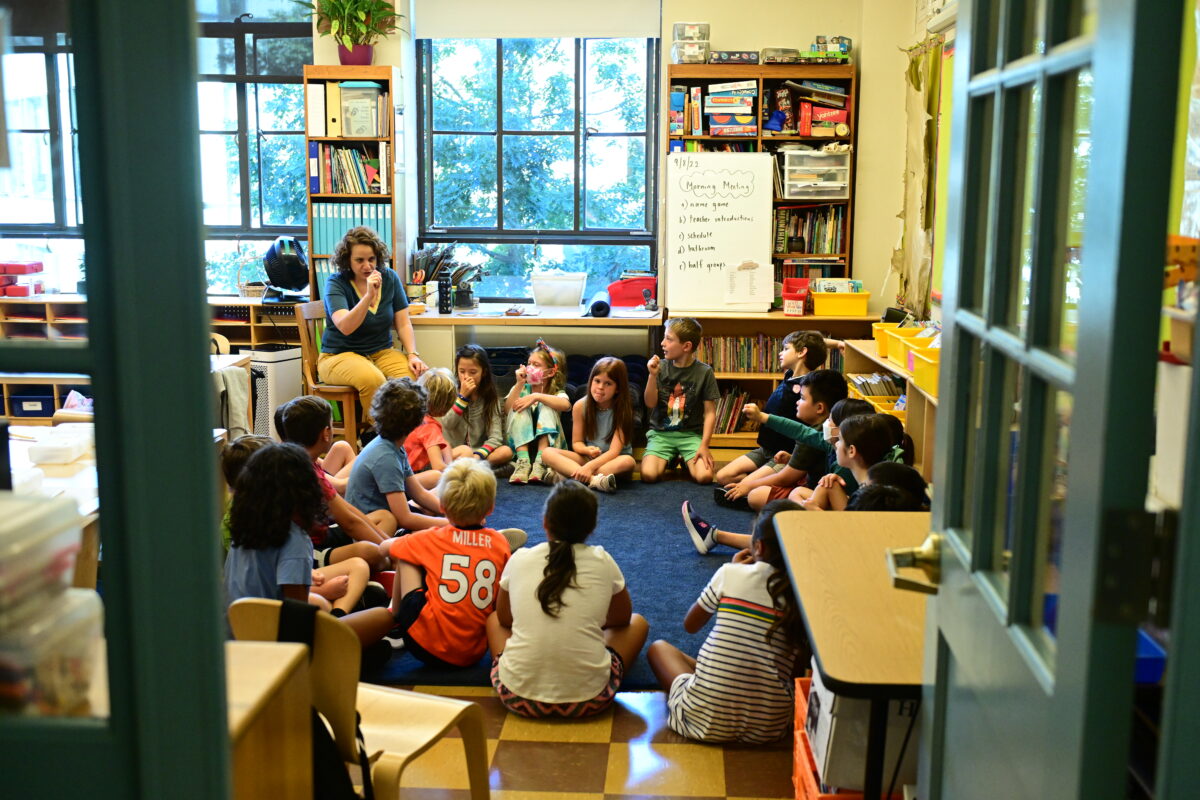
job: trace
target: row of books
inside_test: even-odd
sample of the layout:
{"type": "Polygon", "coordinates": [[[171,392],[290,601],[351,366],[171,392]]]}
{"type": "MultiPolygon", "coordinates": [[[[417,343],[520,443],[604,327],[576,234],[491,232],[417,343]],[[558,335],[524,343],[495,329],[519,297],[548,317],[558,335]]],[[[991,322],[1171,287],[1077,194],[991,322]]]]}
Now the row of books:
{"type": "Polygon", "coordinates": [[[373,81],[313,81],[306,85],[307,113],[307,132],[309,137],[388,137],[390,133],[390,114],[389,97],[384,84],[373,81]]]}
{"type": "Polygon", "coordinates": [[[754,336],[702,337],[698,355],[699,360],[709,364],[716,372],[778,372],[778,354],[782,347],[782,338],[758,334],[754,336]]]}
{"type": "Polygon", "coordinates": [[[841,203],[820,205],[782,206],[775,209],[774,253],[796,253],[833,254],[845,252],[845,226],[846,206],[841,203]]]}
{"type": "Polygon", "coordinates": [[[394,253],[392,208],[390,203],[354,202],[327,202],[313,201],[312,206],[312,239],[310,250],[312,254],[329,255],[348,229],[358,226],[366,226],[375,230],[394,253]]]}
{"type": "Polygon", "coordinates": [[[759,427],[757,422],[753,422],[744,418],[742,411],[746,404],[753,402],[748,392],[741,391],[735,386],[722,393],[717,405],[714,433],[727,434],[743,431],[755,431],[759,427]]]}
{"type": "Polygon", "coordinates": [[[776,262],[775,273],[775,280],[780,283],[786,278],[806,278],[813,279],[839,277],[844,274],[846,265],[843,257],[795,257],[782,259],[776,262]]]}
{"type": "Polygon", "coordinates": [[[731,153],[752,152],[757,152],[755,142],[740,142],[736,141],[722,142],[707,142],[692,140],[685,140],[674,139],[669,142],[669,152],[727,152],[731,153]]]}
{"type": "Polygon", "coordinates": [[[387,174],[388,154],[388,143],[384,142],[369,146],[364,143],[341,145],[309,141],[309,188],[311,193],[362,194],[388,194],[387,174]]]}
{"type": "Polygon", "coordinates": [[[905,385],[903,379],[888,373],[876,373],[872,374],[847,374],[846,377],[852,387],[865,397],[896,397],[905,394],[905,385]]]}

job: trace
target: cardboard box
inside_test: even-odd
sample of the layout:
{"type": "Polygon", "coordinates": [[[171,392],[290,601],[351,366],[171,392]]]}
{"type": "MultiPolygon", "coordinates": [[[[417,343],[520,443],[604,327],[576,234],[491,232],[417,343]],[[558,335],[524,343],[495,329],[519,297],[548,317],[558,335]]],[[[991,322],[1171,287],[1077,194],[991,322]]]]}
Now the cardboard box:
{"type": "MultiPolygon", "coordinates": [[[[812,665],[813,674],[804,728],[811,744],[814,759],[822,783],[843,788],[863,790],[870,701],[865,699],[839,697],[822,685],[815,658],[812,665]]],[[[910,723],[912,727],[903,755],[897,782],[901,785],[916,782],[920,720],[913,717],[917,714],[918,700],[889,702],[887,733],[883,774],[889,777],[894,770],[910,723]]]]}

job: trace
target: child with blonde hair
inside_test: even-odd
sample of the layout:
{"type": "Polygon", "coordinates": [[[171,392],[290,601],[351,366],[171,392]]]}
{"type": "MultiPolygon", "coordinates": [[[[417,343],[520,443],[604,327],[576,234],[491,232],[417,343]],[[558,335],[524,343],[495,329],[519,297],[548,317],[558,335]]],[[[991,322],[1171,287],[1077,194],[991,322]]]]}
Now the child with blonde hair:
{"type": "Polygon", "coordinates": [[[514,529],[502,533],[483,525],[494,508],[496,481],[491,468],[482,460],[463,458],[455,460],[443,473],[436,490],[449,523],[402,537],[393,542],[391,553],[397,562],[397,574],[393,586],[393,607],[398,625],[407,649],[422,662],[437,667],[466,667],[479,661],[486,649],[485,623],[495,607],[497,584],[515,545],[525,542],[525,533],[514,529]]]}
{"type": "Polygon", "coordinates": [[[636,464],[632,455],[633,419],[627,368],[621,359],[606,356],[595,363],[589,377],[587,394],[573,405],[572,446],[570,450],[550,447],[542,451],[543,462],[554,472],[547,472],[547,478],[570,477],[597,491],[612,492],[616,490],[618,475],[631,474],[636,464]]]}
{"type": "Polygon", "coordinates": [[[439,367],[428,370],[418,379],[417,384],[425,389],[427,396],[427,410],[422,422],[405,438],[404,447],[411,467],[424,487],[430,489],[437,485],[441,472],[451,460],[451,449],[444,435],[440,417],[449,412],[456,399],[457,390],[449,369],[439,367]]]}
{"type": "Polygon", "coordinates": [[[504,407],[507,414],[508,442],[516,457],[515,469],[509,479],[510,484],[542,483],[546,475],[546,468],[542,460],[543,452],[546,447],[560,447],[564,439],[560,415],[572,407],[565,390],[565,354],[548,346],[540,337],[530,352],[526,363],[517,369],[515,383],[505,399],[504,407]]]}

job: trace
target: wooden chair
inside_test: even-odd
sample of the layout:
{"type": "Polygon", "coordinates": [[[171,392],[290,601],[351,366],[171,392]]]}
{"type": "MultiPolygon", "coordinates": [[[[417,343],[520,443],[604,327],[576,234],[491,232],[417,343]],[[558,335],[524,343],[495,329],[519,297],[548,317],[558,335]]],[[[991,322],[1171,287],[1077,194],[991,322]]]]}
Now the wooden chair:
{"type": "MultiPolygon", "coordinates": [[[[340,753],[346,763],[356,764],[355,711],[362,717],[360,725],[370,760],[372,782],[379,797],[399,797],[401,775],[407,764],[426,751],[452,727],[457,726],[462,737],[472,800],[489,799],[487,748],[482,709],[475,703],[357,682],[362,650],[357,637],[351,629],[323,611],[317,615],[310,671],[313,703],[329,722],[340,753]]],[[[236,639],[273,641],[277,639],[280,601],[247,597],[232,604],[229,609],[230,623],[236,639]]]]}
{"type": "Polygon", "coordinates": [[[318,342],[325,323],[325,309],[322,300],[295,304],[295,313],[298,325],[300,344],[302,352],[302,374],[305,392],[340,404],[342,420],[333,423],[333,433],[357,448],[357,440],[360,429],[365,426],[358,413],[358,392],[354,387],[319,383],[317,379],[318,342]]]}

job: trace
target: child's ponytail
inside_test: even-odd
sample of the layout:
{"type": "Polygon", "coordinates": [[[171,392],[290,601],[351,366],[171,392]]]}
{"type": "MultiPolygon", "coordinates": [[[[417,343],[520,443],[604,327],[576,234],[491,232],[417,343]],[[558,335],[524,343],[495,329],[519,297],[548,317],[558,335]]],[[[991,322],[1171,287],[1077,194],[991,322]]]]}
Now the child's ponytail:
{"type": "Polygon", "coordinates": [[[879,414],[888,425],[892,433],[894,446],[892,450],[884,460],[900,463],[912,467],[915,460],[915,446],[911,437],[905,432],[903,424],[898,418],[890,414],[879,414]]]}
{"type": "Polygon", "coordinates": [[[784,499],[769,501],[760,512],[755,522],[751,543],[762,548],[756,556],[759,560],[770,564],[774,569],[767,581],[767,589],[775,609],[780,613],[768,630],[765,637],[768,643],[780,632],[788,645],[807,648],[807,638],[804,633],[799,609],[794,597],[791,581],[784,562],[773,519],[778,512],[803,509],[798,503],[784,499]]]}
{"type": "Polygon", "coordinates": [[[576,570],[573,545],[585,541],[595,527],[597,515],[597,502],[594,494],[578,481],[568,480],[557,484],[548,497],[543,510],[544,524],[549,535],[549,553],[542,580],[536,591],[536,596],[547,616],[556,617],[563,606],[562,595],[575,582],[576,570]]]}

